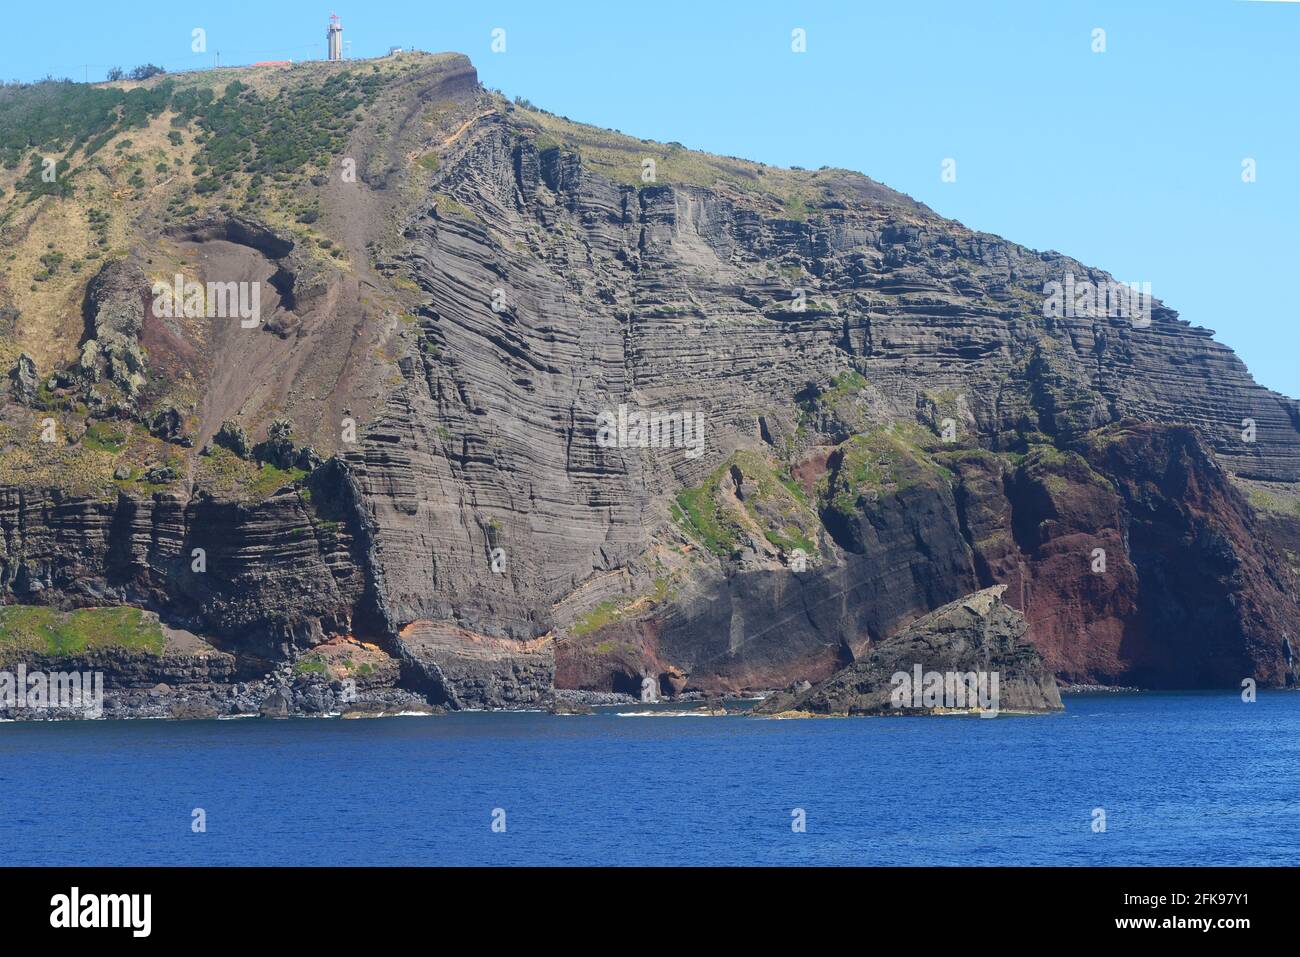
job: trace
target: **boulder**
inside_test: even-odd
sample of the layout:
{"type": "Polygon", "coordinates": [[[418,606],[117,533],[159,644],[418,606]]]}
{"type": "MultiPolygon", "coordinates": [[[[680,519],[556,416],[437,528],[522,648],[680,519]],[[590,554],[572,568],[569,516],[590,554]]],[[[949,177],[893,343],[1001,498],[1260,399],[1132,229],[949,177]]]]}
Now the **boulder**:
{"type": "Polygon", "coordinates": [[[674,696],[679,695],[685,690],[689,675],[679,667],[669,664],[659,676],[660,689],[663,694],[674,696]]]}
{"type": "Polygon", "coordinates": [[[217,717],[219,713],[217,709],[211,702],[203,700],[185,699],[170,704],[170,717],[179,720],[207,720],[217,717]]]}
{"type": "Polygon", "coordinates": [[[116,385],[132,401],[146,381],[146,362],[139,341],[151,285],[140,266],[128,260],[115,260],[105,266],[88,284],[84,311],[88,319],[77,370],[81,379],[88,384],[106,380],[116,385]]]}
{"type": "Polygon", "coordinates": [[[217,445],[222,446],[241,458],[249,459],[251,452],[251,445],[246,432],[240,424],[231,420],[223,421],[212,441],[217,445]]]}
{"type": "Polygon", "coordinates": [[[262,702],[259,708],[259,715],[264,718],[287,718],[293,712],[293,704],[288,692],[283,689],[278,689],[271,692],[262,702]]]}
{"type": "Polygon", "coordinates": [[[150,421],[149,428],[152,435],[165,441],[187,447],[192,444],[192,440],[185,432],[183,415],[174,405],[167,405],[157,411],[150,421]]]}
{"type": "Polygon", "coordinates": [[[33,404],[38,396],[39,382],[35,362],[27,353],[21,353],[9,373],[11,395],[21,404],[29,406],[33,404]]]}
{"type": "Polygon", "coordinates": [[[579,701],[559,697],[552,699],[549,708],[550,713],[557,715],[588,715],[593,713],[589,706],[579,701]]]}
{"type": "Polygon", "coordinates": [[[167,484],[175,481],[179,478],[179,474],[174,467],[166,463],[159,463],[150,466],[145,473],[145,478],[148,483],[160,485],[167,484]]]}

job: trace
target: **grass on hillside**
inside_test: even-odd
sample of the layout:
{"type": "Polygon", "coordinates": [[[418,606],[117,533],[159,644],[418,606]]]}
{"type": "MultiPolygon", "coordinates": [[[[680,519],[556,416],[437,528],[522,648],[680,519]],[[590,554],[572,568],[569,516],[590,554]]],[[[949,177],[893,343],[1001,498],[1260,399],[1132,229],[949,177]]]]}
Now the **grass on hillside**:
{"type": "Polygon", "coordinates": [[[1289,516],[1300,518],[1300,493],[1287,489],[1278,488],[1268,489],[1250,486],[1247,490],[1247,497],[1250,504],[1256,511],[1289,516]]]}
{"type": "Polygon", "coordinates": [[[242,459],[224,447],[213,445],[210,454],[197,457],[196,482],[217,496],[248,501],[261,501],[282,488],[300,481],[309,474],[304,470],[295,468],[281,469],[271,464],[242,459]]]}
{"type": "Polygon", "coordinates": [[[132,83],[90,85],[59,81],[0,87],[0,282],[21,318],[13,343],[0,343],[0,352],[29,351],[42,371],[72,360],[80,333],[81,301],[87,279],[107,261],[125,255],[141,222],[156,217],[172,222],[197,216],[222,203],[303,239],[301,247],[322,262],[346,266],[346,253],[323,245],[311,226],[320,214],[312,188],[326,182],[351,132],[394,73],[419,69],[414,59],[334,69],[306,63],[291,70],[265,69],[215,70],[132,83]]]}
{"type": "MultiPolygon", "coordinates": [[[[570,632],[574,637],[581,638],[600,630],[631,615],[637,615],[675,595],[674,577],[668,573],[655,577],[653,592],[640,595],[617,595],[603,600],[571,625],[570,632]]],[[[598,653],[607,653],[612,645],[606,645],[595,648],[598,653]]]]}
{"type": "Polygon", "coordinates": [[[0,606],[0,654],[24,652],[55,656],[75,655],[98,649],[116,648],[161,655],[167,640],[156,616],[132,607],[88,608],[65,612],[41,606],[0,606]]]}
{"type": "Polygon", "coordinates": [[[932,458],[927,447],[936,441],[933,435],[921,427],[910,424],[897,423],[878,427],[854,436],[842,445],[839,465],[829,477],[824,493],[826,505],[842,515],[853,516],[857,510],[857,503],[865,493],[896,493],[919,483],[938,481],[951,484],[955,478],[954,474],[932,458]]]}
{"type": "Polygon", "coordinates": [[[672,511],[673,518],[712,553],[725,557],[733,553],[747,529],[756,527],[772,545],[788,553],[797,548],[809,555],[815,554],[814,540],[819,522],[808,498],[792,480],[779,474],[761,455],[746,451],[738,451],[712,472],[700,486],[681,490],[676,497],[672,511]],[[745,519],[723,501],[721,484],[733,466],[738,466],[742,473],[745,499],[740,503],[745,519]]]}

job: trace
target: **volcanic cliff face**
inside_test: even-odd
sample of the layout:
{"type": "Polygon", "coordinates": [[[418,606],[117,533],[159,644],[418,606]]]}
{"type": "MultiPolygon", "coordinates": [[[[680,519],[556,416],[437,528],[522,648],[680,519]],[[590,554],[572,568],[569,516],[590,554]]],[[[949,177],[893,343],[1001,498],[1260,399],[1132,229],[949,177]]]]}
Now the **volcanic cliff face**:
{"type": "MultiPolygon", "coordinates": [[[[978,589],[1002,583],[1049,668],[1065,680],[1180,688],[1293,683],[1299,622],[1291,506],[1300,477],[1300,405],[1256,385],[1234,353],[1157,301],[1145,317],[1043,308],[1049,283],[1110,283],[1104,272],[969,230],[854,172],[779,170],[587,128],[482,91],[463,56],[411,56],[375,65],[310,64],[279,74],[222,71],[211,103],[176,91],[155,122],[181,129],[200,169],[228,169],[210,193],[188,185],[166,205],[144,193],[126,230],[132,250],[99,271],[87,290],[66,276],[80,313],[63,322],[22,308],[8,337],[13,360],[0,464],[0,586],[6,601],[71,607],[127,603],[151,609],[236,656],[290,659],[343,634],[374,642],[399,663],[402,684],[451,707],[529,704],[557,687],[639,692],[648,676],[666,693],[765,689],[830,676],[920,615],[978,589]],[[260,176],[273,154],[270,139],[231,165],[229,116],[275,114],[277,99],[325,96],[357,103],[320,137],[329,150],[276,179],[260,176]],[[148,282],[176,271],[209,281],[261,283],[265,321],[251,332],[228,320],[153,315],[148,282]],[[37,350],[37,333],[67,327],[65,350],[37,350]],[[56,442],[39,440],[44,420],[55,420],[56,442]]],[[[47,195],[8,212],[0,227],[35,245],[68,199],[47,195]]]]}

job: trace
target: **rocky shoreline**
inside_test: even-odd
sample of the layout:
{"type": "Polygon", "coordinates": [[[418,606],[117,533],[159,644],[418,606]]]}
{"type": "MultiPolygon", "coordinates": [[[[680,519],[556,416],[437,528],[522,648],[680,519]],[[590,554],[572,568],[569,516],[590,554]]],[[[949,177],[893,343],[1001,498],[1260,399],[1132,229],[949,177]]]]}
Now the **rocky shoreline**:
{"type": "MultiPolygon", "coordinates": [[[[337,679],[296,676],[287,667],[264,679],[225,685],[172,687],[162,682],[149,689],[114,689],[105,693],[101,713],[91,714],[82,708],[0,708],[0,722],[63,720],[218,720],[244,718],[336,718],[347,719],[449,714],[448,709],[413,691],[396,686],[353,691],[337,679]]],[[[557,689],[547,700],[526,708],[465,709],[491,711],[543,711],[559,715],[591,715],[595,708],[624,707],[652,707],[627,694],[557,689]]],[[[701,711],[718,715],[729,713],[719,700],[698,694],[688,694],[654,703],[661,706],[698,702],[701,711]]]]}
{"type": "Polygon", "coordinates": [[[285,666],[263,679],[227,684],[172,686],[162,682],[146,689],[113,687],[105,692],[100,715],[90,715],[85,708],[0,708],[0,720],[59,720],[95,717],[110,720],[133,719],[175,719],[184,720],[253,717],[274,718],[301,717],[345,717],[388,716],[410,713],[436,714],[444,712],[421,695],[402,688],[388,687],[352,690],[338,679],[293,675],[291,667],[285,666]]]}
{"type": "MultiPolygon", "coordinates": [[[[162,681],[149,688],[111,688],[105,691],[100,714],[91,715],[81,708],[0,708],[0,722],[56,720],[143,720],[154,719],[199,720],[247,718],[361,718],[448,714],[450,709],[430,702],[424,694],[397,686],[356,687],[334,677],[295,674],[292,665],[286,664],[262,678],[243,682],[172,685],[162,681]]],[[[696,704],[702,713],[718,715],[742,712],[727,709],[719,697],[690,691],[649,704],[627,693],[556,689],[545,699],[525,707],[473,709],[491,711],[544,711],[559,715],[590,715],[598,708],[648,708],[696,704]]]]}
{"type": "Polygon", "coordinates": [[[451,677],[440,669],[413,667],[373,645],[354,640],[328,643],[291,661],[264,664],[264,674],[249,675],[248,666],[190,633],[162,626],[154,616],[143,619],[166,633],[162,653],[107,647],[71,656],[28,653],[0,656],[0,676],[79,674],[101,680],[102,699],[96,708],[9,706],[0,693],[0,721],[173,719],[194,720],[249,718],[356,718],[446,714],[455,710],[544,711],[558,715],[591,715],[598,709],[634,709],[640,714],[750,715],[777,718],[870,715],[940,715],[988,713],[978,700],[954,707],[945,701],[893,703],[897,676],[912,669],[947,674],[999,674],[992,714],[1039,714],[1062,710],[1062,695],[1139,693],[1145,689],[1125,685],[1059,684],[1029,640],[1025,617],[1003,601],[1004,585],[976,592],[918,618],[895,637],[873,644],[867,654],[822,682],[797,681],[782,690],[754,691],[725,700],[717,694],[691,688],[648,702],[628,692],[544,687],[516,701],[486,704],[436,697],[451,677]]]}
{"type": "MultiPolygon", "coordinates": [[[[321,672],[302,672],[305,660],[315,666],[313,658],[280,663],[263,675],[242,680],[220,680],[237,675],[223,655],[210,648],[187,647],[184,655],[171,646],[161,657],[112,649],[71,657],[32,656],[0,662],[0,671],[9,674],[76,674],[88,676],[105,676],[101,707],[7,707],[0,699],[0,721],[171,719],[289,718],[293,717],[350,718],[445,714],[453,710],[543,710],[558,714],[591,714],[593,708],[641,706],[642,702],[631,694],[550,688],[544,695],[511,706],[483,707],[439,703],[424,692],[405,685],[402,669],[392,662],[373,664],[367,660],[352,678],[336,666],[321,664],[321,672]]],[[[712,705],[713,697],[691,691],[668,699],[665,703],[699,702],[712,705]]]]}

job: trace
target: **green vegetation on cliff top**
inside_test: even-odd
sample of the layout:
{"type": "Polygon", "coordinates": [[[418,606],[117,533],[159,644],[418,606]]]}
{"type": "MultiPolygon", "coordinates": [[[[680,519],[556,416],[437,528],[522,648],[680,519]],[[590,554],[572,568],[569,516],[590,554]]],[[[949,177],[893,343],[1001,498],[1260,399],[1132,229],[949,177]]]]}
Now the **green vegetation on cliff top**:
{"type": "Polygon", "coordinates": [[[31,167],[14,188],[31,196],[69,194],[71,178],[112,138],[128,131],[147,127],[151,121],[169,110],[173,128],[194,127],[201,148],[192,162],[196,193],[214,193],[235,173],[275,177],[298,173],[308,166],[323,169],[330,165],[358,120],[361,109],[372,103],[386,80],[382,73],[351,70],[322,77],[314,72],[298,76],[276,88],[262,89],[219,71],[181,86],[172,78],[130,89],[65,82],[48,82],[0,89],[0,164],[12,171],[27,157],[31,167]],[[63,168],[52,183],[42,176],[44,157],[57,157],[63,168]]]}
{"type": "Polygon", "coordinates": [[[915,207],[910,199],[850,170],[826,167],[814,171],[775,167],[734,157],[716,155],[689,149],[677,142],[662,143],[580,123],[537,108],[523,101],[502,105],[518,125],[535,129],[535,146],[541,154],[561,148],[578,154],[585,165],[616,183],[642,188],[658,185],[690,185],[711,188],[727,186],[766,200],[769,215],[796,221],[805,221],[838,196],[869,193],[882,200],[915,207]]]}
{"type": "Polygon", "coordinates": [[[867,493],[896,493],[919,483],[936,481],[951,484],[955,479],[954,474],[934,459],[927,448],[939,440],[919,425],[896,423],[890,425],[878,426],[851,438],[841,446],[838,466],[829,476],[824,491],[826,505],[843,515],[852,516],[857,512],[859,500],[867,493]]]}

